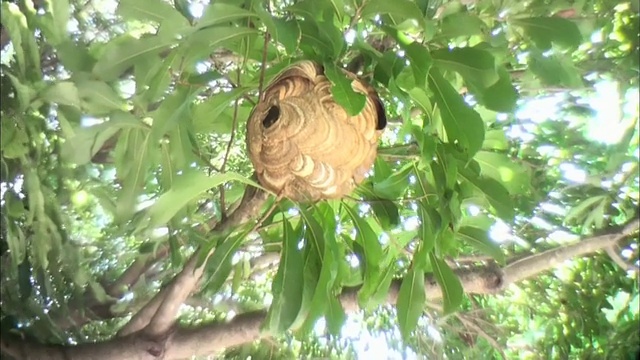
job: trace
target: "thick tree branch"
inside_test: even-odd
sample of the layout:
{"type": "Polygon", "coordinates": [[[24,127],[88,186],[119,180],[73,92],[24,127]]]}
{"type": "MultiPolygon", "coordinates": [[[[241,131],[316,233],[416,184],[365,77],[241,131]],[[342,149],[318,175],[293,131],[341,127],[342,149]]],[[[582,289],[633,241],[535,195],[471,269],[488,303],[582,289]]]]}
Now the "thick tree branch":
{"type": "Polygon", "coordinates": [[[111,306],[115,304],[119,299],[137,283],[142,275],[146,273],[156,263],[167,256],[169,251],[168,244],[159,248],[154,254],[138,258],[113,282],[105,285],[105,292],[113,298],[106,302],[100,302],[92,291],[88,291],[84,293],[84,298],[80,300],[71,300],[69,304],[80,304],[77,306],[70,306],[69,313],[64,312],[60,309],[53,309],[51,312],[51,320],[59,328],[64,330],[74,327],[79,327],[93,320],[102,319],[109,319],[118,316],[111,311],[111,306]]]}
{"type": "MultiPolygon", "coordinates": [[[[56,360],[98,359],[102,360],[127,358],[135,360],[158,359],[158,347],[163,346],[161,352],[166,360],[209,355],[228,348],[257,340],[266,335],[260,332],[260,327],[266,315],[263,311],[238,315],[228,322],[211,324],[195,328],[181,328],[176,330],[166,342],[145,340],[139,333],[101,343],[67,347],[38,345],[15,337],[3,337],[2,342],[2,351],[20,359],[37,359],[44,358],[56,360]]],[[[584,239],[578,243],[525,258],[508,265],[503,269],[490,265],[459,268],[455,270],[467,294],[493,294],[499,292],[508,285],[539,274],[576,256],[583,256],[603,249],[622,238],[634,235],[638,231],[640,220],[634,219],[624,226],[608,233],[584,239]]],[[[344,288],[340,298],[345,311],[352,312],[359,310],[357,298],[359,287],[344,288]]],[[[443,297],[440,288],[432,276],[426,276],[425,289],[428,300],[435,300],[443,297]]],[[[385,302],[392,305],[396,303],[402,279],[397,279],[392,282],[385,302]]],[[[149,316],[146,323],[137,327],[141,329],[152,320],[149,316]]],[[[158,295],[167,292],[163,289],[158,295]]],[[[234,213],[228,219],[233,219],[234,213]]]]}
{"type": "Polygon", "coordinates": [[[546,251],[542,253],[527,257],[510,264],[505,269],[505,283],[514,283],[530,277],[542,272],[556,267],[565,261],[575,257],[592,253],[596,251],[605,249],[615,244],[622,239],[632,235],[637,232],[640,224],[640,219],[635,218],[619,229],[611,229],[606,233],[588,238],[571,245],[546,251]]]}
{"type": "MultiPolygon", "coordinates": [[[[215,323],[196,328],[182,328],[173,333],[163,352],[165,359],[183,359],[195,356],[203,356],[222,351],[226,348],[257,340],[263,336],[260,332],[260,327],[266,316],[266,312],[254,312],[237,316],[227,323],[215,323]]],[[[70,347],[46,346],[14,338],[7,338],[2,340],[2,351],[22,359],[80,360],[89,359],[109,360],[114,359],[129,359],[136,360],[159,359],[149,352],[155,352],[162,344],[146,340],[137,333],[120,338],[115,338],[107,342],[70,347]]],[[[470,268],[457,271],[465,287],[472,292],[491,293],[496,291],[496,285],[501,277],[501,272],[495,268],[470,268]]],[[[353,312],[359,309],[357,298],[359,287],[345,289],[340,298],[342,304],[346,311],[353,312]]],[[[441,297],[441,291],[434,278],[428,277],[425,283],[427,298],[433,300],[441,297]]],[[[386,303],[395,304],[402,280],[394,280],[391,284],[386,303]]]]}
{"type": "MultiPolygon", "coordinates": [[[[154,336],[158,335],[168,330],[174,322],[179,308],[196,286],[202,275],[206,261],[200,266],[196,267],[200,254],[200,249],[194,253],[180,273],[164,288],[142,309],[132,318],[128,324],[119,331],[118,336],[124,336],[138,331],[148,326],[145,332],[154,336]]],[[[224,233],[230,229],[245,223],[255,218],[266,201],[268,196],[267,192],[248,186],[240,204],[227,218],[217,224],[211,233],[224,233]]],[[[212,254],[208,253],[207,258],[212,254]]]]}
{"type": "MultiPolygon", "coordinates": [[[[106,302],[100,302],[92,291],[87,291],[82,299],[73,299],[68,302],[71,304],[77,304],[69,306],[68,312],[56,308],[51,311],[51,320],[60,329],[65,330],[74,327],[79,327],[93,320],[103,320],[126,315],[111,312],[111,307],[133,286],[137,283],[142,275],[147,273],[148,270],[159,261],[167,257],[169,250],[168,244],[164,244],[152,255],[144,256],[137,259],[115,280],[111,283],[105,285],[105,292],[113,298],[106,302]]],[[[198,231],[204,233],[216,227],[218,221],[214,216],[208,221],[199,227],[198,231]]],[[[261,257],[257,259],[258,263],[254,264],[252,259],[252,266],[263,266],[260,261],[277,261],[279,254],[272,253],[277,257],[268,256],[264,259],[261,257]]],[[[230,209],[232,212],[239,207],[240,201],[230,209]]]]}

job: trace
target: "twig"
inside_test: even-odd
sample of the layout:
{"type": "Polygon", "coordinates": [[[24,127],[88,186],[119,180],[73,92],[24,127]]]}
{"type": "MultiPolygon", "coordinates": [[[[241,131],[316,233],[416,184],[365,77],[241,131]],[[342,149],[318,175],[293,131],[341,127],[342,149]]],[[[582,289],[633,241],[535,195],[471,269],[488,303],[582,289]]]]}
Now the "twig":
{"type": "MultiPolygon", "coordinates": [[[[237,122],[239,99],[237,98],[234,105],[234,110],[232,122],[232,126],[230,138],[228,143],[220,170],[221,173],[224,173],[225,171],[229,156],[235,137],[237,122]]],[[[219,187],[220,197],[220,204],[221,218],[223,221],[226,217],[225,195],[224,188],[225,184],[221,184],[219,187]]],[[[240,78],[241,70],[238,66],[237,73],[237,83],[240,84],[240,78]]]]}
{"type": "Polygon", "coordinates": [[[614,262],[619,266],[626,271],[638,271],[638,268],[631,264],[626,262],[618,253],[616,250],[615,244],[611,246],[607,247],[604,249],[607,254],[611,259],[614,262]]]}
{"type": "Polygon", "coordinates": [[[363,2],[361,5],[356,7],[354,15],[351,20],[348,29],[347,27],[347,31],[348,31],[354,28],[361,16],[362,9],[363,9],[366,4],[366,2],[363,2]]]}
{"type": "Polygon", "coordinates": [[[436,194],[428,194],[420,196],[390,200],[386,199],[362,199],[356,198],[350,195],[346,195],[345,200],[349,200],[360,203],[376,203],[390,201],[395,203],[400,202],[398,203],[417,201],[431,197],[436,197],[436,194]]]}
{"type": "Polygon", "coordinates": [[[264,83],[265,70],[267,59],[267,53],[268,45],[270,38],[270,34],[267,32],[265,32],[265,39],[263,49],[262,60],[260,76],[259,81],[259,92],[258,101],[262,100],[263,89],[264,83]]]}
{"type": "Polygon", "coordinates": [[[492,337],[488,334],[479,326],[474,323],[474,322],[467,319],[463,316],[459,314],[455,314],[455,317],[467,327],[472,329],[479,335],[485,339],[496,351],[498,351],[503,359],[507,359],[507,357],[499,343],[492,337]]]}
{"type": "Polygon", "coordinates": [[[197,158],[205,164],[212,170],[216,172],[221,172],[221,170],[212,164],[210,160],[206,158],[202,152],[198,149],[193,149],[192,152],[197,158]]]}
{"type": "MultiPolygon", "coordinates": [[[[144,332],[154,338],[166,333],[175,322],[175,317],[179,308],[184,302],[196,286],[202,277],[207,260],[214,252],[215,248],[209,251],[204,262],[198,266],[197,265],[200,261],[201,247],[191,258],[185,266],[182,272],[176,276],[169,287],[162,302],[157,309],[149,324],[145,327],[144,332]]],[[[268,211],[258,220],[249,233],[254,232],[276,207],[281,197],[279,196],[268,211]]]]}
{"type": "MultiPolygon", "coordinates": [[[[186,264],[181,272],[175,276],[171,282],[161,290],[142,308],[130,320],[117,334],[120,338],[144,329],[146,334],[152,337],[166,333],[175,321],[175,317],[179,308],[193,290],[204,272],[204,263],[197,268],[203,247],[199,247],[186,264]]],[[[232,228],[245,223],[256,217],[268,197],[268,193],[254,187],[248,186],[243,197],[238,206],[224,221],[220,221],[210,233],[224,234],[232,228]]],[[[208,259],[210,253],[205,255],[208,259]]]]}

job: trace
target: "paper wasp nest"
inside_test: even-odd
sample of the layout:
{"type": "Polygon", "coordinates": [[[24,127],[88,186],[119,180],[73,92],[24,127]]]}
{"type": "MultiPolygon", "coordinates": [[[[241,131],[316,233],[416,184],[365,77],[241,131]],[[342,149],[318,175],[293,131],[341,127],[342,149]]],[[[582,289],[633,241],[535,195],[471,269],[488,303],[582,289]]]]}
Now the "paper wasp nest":
{"type": "Polygon", "coordinates": [[[367,96],[365,107],[357,116],[349,116],[345,110],[335,102],[330,91],[332,84],[325,76],[323,67],[311,61],[302,61],[285,69],[266,87],[260,100],[251,113],[247,125],[247,143],[249,156],[255,168],[259,182],[266,188],[285,197],[298,201],[314,201],[330,198],[339,198],[349,194],[364,178],[375,160],[379,136],[386,123],[384,109],[375,90],[351,73],[345,72],[349,78],[353,79],[352,86],[354,90],[367,96]]]}

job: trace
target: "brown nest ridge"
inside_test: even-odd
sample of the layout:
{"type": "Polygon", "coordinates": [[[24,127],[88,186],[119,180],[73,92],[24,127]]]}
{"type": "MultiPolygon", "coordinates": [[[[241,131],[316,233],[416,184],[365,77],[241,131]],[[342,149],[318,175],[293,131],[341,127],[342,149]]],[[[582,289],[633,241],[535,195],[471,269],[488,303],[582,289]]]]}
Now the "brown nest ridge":
{"type": "Polygon", "coordinates": [[[247,125],[247,144],[249,156],[255,168],[260,184],[272,192],[295,201],[311,201],[340,198],[351,193],[356,186],[361,183],[375,160],[379,137],[386,124],[386,118],[383,106],[375,90],[352,73],[343,71],[352,80],[352,89],[366,96],[366,104],[359,114],[351,116],[335,102],[330,91],[332,84],[325,76],[323,66],[311,61],[303,61],[291,65],[284,70],[266,87],[262,97],[251,113],[247,125]]]}

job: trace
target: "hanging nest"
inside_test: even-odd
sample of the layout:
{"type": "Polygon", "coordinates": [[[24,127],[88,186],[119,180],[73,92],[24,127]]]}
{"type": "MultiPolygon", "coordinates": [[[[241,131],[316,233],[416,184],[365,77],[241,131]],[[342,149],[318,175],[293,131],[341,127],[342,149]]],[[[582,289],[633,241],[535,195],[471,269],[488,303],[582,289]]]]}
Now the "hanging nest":
{"type": "Polygon", "coordinates": [[[375,90],[351,73],[344,71],[352,81],[353,90],[366,95],[366,104],[359,114],[351,116],[335,102],[330,91],[332,84],[325,76],[323,66],[310,61],[301,61],[283,70],[266,88],[259,102],[252,111],[247,124],[247,143],[249,156],[255,168],[259,182],[266,188],[284,197],[297,201],[316,201],[321,199],[340,198],[351,193],[356,186],[361,183],[375,160],[379,136],[386,123],[384,108],[375,90]]]}

